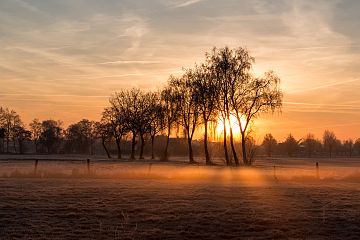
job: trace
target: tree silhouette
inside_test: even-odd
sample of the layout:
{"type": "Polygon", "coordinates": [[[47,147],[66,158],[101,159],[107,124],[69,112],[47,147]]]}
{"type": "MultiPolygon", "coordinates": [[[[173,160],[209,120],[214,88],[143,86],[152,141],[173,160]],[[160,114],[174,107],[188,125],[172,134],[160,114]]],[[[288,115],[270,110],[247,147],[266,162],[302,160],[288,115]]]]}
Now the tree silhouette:
{"type": "Polygon", "coordinates": [[[277,144],[277,140],[272,136],[273,135],[269,133],[265,135],[262,145],[265,149],[265,151],[268,157],[271,157],[275,149],[277,144]]]}
{"type": "Polygon", "coordinates": [[[108,158],[111,158],[111,156],[108,149],[106,145],[106,142],[110,142],[112,137],[112,127],[110,123],[103,121],[99,122],[97,122],[93,125],[95,125],[95,136],[100,138],[101,139],[101,143],[106,153],[108,158]]]}
{"type": "Polygon", "coordinates": [[[0,107],[0,127],[4,129],[5,129],[4,139],[6,140],[6,152],[9,153],[10,141],[11,140],[13,140],[14,149],[15,147],[15,142],[14,138],[15,134],[15,130],[23,126],[23,124],[21,120],[19,115],[13,110],[7,109],[9,108],[4,108],[0,107]]]}
{"type": "Polygon", "coordinates": [[[298,147],[298,143],[295,138],[294,138],[292,134],[289,134],[284,143],[285,148],[288,156],[291,157],[293,156],[296,151],[298,147]]]}
{"type": "Polygon", "coordinates": [[[196,72],[190,69],[188,69],[180,78],[172,77],[169,83],[169,87],[173,89],[175,99],[178,105],[179,115],[178,119],[179,123],[184,129],[187,139],[189,154],[189,159],[190,163],[195,163],[192,146],[192,140],[196,129],[199,124],[199,108],[195,97],[195,93],[193,85],[196,77],[196,72]]]}
{"type": "Polygon", "coordinates": [[[316,150],[317,149],[321,148],[321,142],[320,142],[317,140],[315,138],[313,134],[309,133],[309,135],[308,133],[302,143],[304,146],[306,151],[309,158],[311,158],[316,150]],[[320,148],[319,146],[320,144],[320,148]]]}
{"type": "Polygon", "coordinates": [[[355,142],[353,147],[356,152],[357,150],[358,155],[360,155],[360,138],[358,138],[355,142]]]}
{"type": "Polygon", "coordinates": [[[231,71],[231,65],[229,59],[231,53],[229,48],[225,47],[220,49],[214,48],[210,53],[206,53],[206,60],[209,65],[211,70],[216,78],[219,90],[219,95],[217,107],[218,111],[220,111],[223,124],[224,128],[223,133],[224,140],[223,141],[225,158],[227,165],[231,165],[227,146],[227,134],[226,123],[228,123],[230,134],[230,144],[232,152],[232,155],[237,166],[239,165],[239,161],[237,155],[234,142],[233,131],[233,127],[230,121],[231,108],[230,103],[230,94],[231,84],[233,84],[232,78],[230,77],[231,71]]]}
{"type": "Polygon", "coordinates": [[[122,157],[121,143],[122,139],[128,131],[128,126],[126,125],[126,121],[125,116],[121,107],[115,104],[116,99],[111,99],[112,103],[111,107],[105,109],[102,115],[102,120],[100,121],[104,123],[109,127],[108,131],[109,130],[112,132],[107,135],[111,135],[115,140],[117,148],[117,153],[118,159],[121,159],[122,157]]]}
{"type": "Polygon", "coordinates": [[[276,110],[281,108],[282,104],[282,93],[279,87],[280,81],[279,77],[272,72],[267,72],[264,77],[260,78],[249,77],[246,82],[244,87],[238,88],[240,92],[245,92],[245,94],[240,93],[239,95],[244,97],[239,101],[243,102],[239,106],[240,111],[235,110],[237,119],[238,121],[241,135],[242,143],[243,161],[245,165],[249,165],[249,163],[246,154],[246,132],[252,120],[262,113],[273,112],[276,110]],[[246,120],[244,123],[241,121],[242,117],[246,120]]]}
{"type": "Polygon", "coordinates": [[[86,119],[83,119],[77,123],[73,124],[70,125],[65,132],[65,138],[66,142],[65,147],[69,152],[88,154],[92,155],[93,153],[93,147],[95,135],[94,132],[94,125],[95,123],[86,119]]]}
{"type": "Polygon", "coordinates": [[[330,130],[325,130],[323,137],[323,140],[324,148],[327,149],[328,152],[331,159],[333,152],[338,142],[338,141],[334,133],[335,132],[328,131],[330,130]]]}
{"type": "Polygon", "coordinates": [[[351,158],[353,153],[354,143],[352,139],[347,139],[349,140],[345,140],[343,146],[344,144],[344,147],[346,151],[347,152],[349,157],[351,158]]]}
{"type": "MultiPolygon", "coordinates": [[[[166,142],[163,155],[161,159],[163,161],[168,161],[168,151],[169,143],[171,132],[172,129],[177,122],[179,117],[179,111],[176,93],[175,93],[173,88],[171,87],[169,83],[168,84],[161,92],[161,102],[165,117],[165,123],[167,134],[166,142]]],[[[170,82],[172,78],[173,77],[170,77],[168,82],[170,82]]]]}
{"type": "Polygon", "coordinates": [[[63,124],[59,121],[50,120],[46,120],[42,122],[42,131],[40,137],[40,141],[42,145],[46,147],[47,153],[54,153],[58,152],[59,148],[59,146],[63,137],[63,130],[61,126],[63,124]]]}
{"type": "Polygon", "coordinates": [[[194,70],[194,79],[193,86],[195,94],[195,101],[199,112],[202,118],[202,122],[204,125],[204,147],[206,163],[208,165],[212,164],[210,157],[208,146],[208,126],[210,121],[217,121],[218,109],[217,109],[219,98],[219,92],[220,88],[219,83],[216,78],[215,73],[211,67],[211,61],[208,59],[207,63],[200,66],[196,66],[194,70]]]}
{"type": "Polygon", "coordinates": [[[38,153],[39,143],[42,130],[42,125],[38,118],[37,120],[36,118],[29,124],[31,133],[32,139],[35,145],[35,152],[38,153]]]}
{"type": "Polygon", "coordinates": [[[151,140],[151,159],[155,159],[154,152],[154,143],[156,135],[160,133],[164,130],[165,126],[165,112],[163,107],[161,103],[161,95],[160,91],[155,93],[154,92],[151,99],[149,99],[150,103],[149,127],[149,132],[151,140]]]}

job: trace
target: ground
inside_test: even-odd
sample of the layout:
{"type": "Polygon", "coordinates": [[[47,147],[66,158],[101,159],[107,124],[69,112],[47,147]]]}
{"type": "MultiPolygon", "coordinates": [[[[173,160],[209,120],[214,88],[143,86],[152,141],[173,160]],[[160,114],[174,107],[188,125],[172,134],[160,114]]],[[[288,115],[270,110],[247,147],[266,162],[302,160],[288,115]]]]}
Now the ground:
{"type": "Polygon", "coordinates": [[[259,161],[254,168],[231,169],[220,167],[191,166],[181,163],[147,163],[91,161],[89,170],[86,163],[80,159],[72,161],[66,160],[58,161],[40,160],[35,174],[33,160],[4,160],[0,160],[0,239],[255,239],[358,239],[360,235],[360,202],[359,159],[343,160],[307,159],[278,159],[259,161]],[[318,179],[314,162],[321,162],[318,179]]]}

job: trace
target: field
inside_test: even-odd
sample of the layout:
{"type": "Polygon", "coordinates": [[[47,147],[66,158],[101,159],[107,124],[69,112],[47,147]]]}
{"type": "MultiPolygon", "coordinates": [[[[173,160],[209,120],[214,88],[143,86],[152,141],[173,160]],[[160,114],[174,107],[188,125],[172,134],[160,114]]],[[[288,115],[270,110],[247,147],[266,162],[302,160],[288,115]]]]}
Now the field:
{"type": "Polygon", "coordinates": [[[255,239],[358,239],[360,235],[360,159],[270,159],[258,161],[254,167],[250,168],[231,169],[220,166],[209,167],[188,165],[179,159],[173,163],[141,162],[91,161],[89,169],[84,159],[72,157],[65,159],[55,159],[42,156],[35,173],[34,160],[38,156],[28,157],[21,160],[2,156],[0,163],[0,239],[255,239]],[[316,161],[320,162],[319,175],[315,167],[316,161]]]}

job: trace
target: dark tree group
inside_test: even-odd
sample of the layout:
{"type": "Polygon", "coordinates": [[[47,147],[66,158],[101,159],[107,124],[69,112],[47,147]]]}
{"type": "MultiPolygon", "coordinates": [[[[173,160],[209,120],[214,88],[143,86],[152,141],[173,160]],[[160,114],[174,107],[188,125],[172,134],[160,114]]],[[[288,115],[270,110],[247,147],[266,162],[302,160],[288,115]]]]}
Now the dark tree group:
{"type": "Polygon", "coordinates": [[[303,138],[296,140],[292,134],[289,134],[284,142],[279,142],[270,134],[266,134],[263,141],[261,145],[263,153],[267,155],[265,156],[271,157],[275,155],[279,156],[298,157],[327,157],[331,158],[335,156],[340,157],[351,157],[355,155],[360,155],[360,138],[355,141],[355,142],[351,139],[340,141],[336,136],[334,132],[325,129],[322,140],[316,139],[313,134],[309,133],[303,138]]]}
{"type": "Polygon", "coordinates": [[[118,147],[118,158],[121,158],[121,152],[120,143],[123,137],[131,137],[131,159],[135,159],[135,147],[140,141],[140,150],[139,159],[143,158],[143,150],[146,142],[150,137],[153,147],[155,135],[165,132],[166,136],[166,143],[161,159],[167,162],[169,141],[172,132],[176,129],[180,129],[187,142],[189,159],[190,163],[195,163],[193,148],[193,141],[196,132],[203,131],[204,155],[208,165],[212,164],[208,143],[209,139],[209,125],[220,120],[224,122],[223,141],[225,161],[230,166],[233,162],[236,166],[240,165],[239,157],[241,153],[243,164],[248,165],[252,164],[254,154],[248,151],[247,146],[252,144],[251,138],[248,134],[248,129],[253,120],[262,113],[276,111],[282,107],[282,93],[280,89],[280,79],[274,72],[267,72],[261,77],[255,77],[251,72],[254,59],[245,48],[231,49],[226,47],[220,49],[214,48],[211,52],[206,53],[204,62],[184,71],[180,76],[170,76],[166,86],[158,92],[147,92],[139,89],[123,90],[115,93],[110,99],[110,106],[104,110],[102,119],[99,125],[103,128],[110,126],[110,132],[106,137],[115,139],[118,147]],[[241,134],[241,149],[237,148],[233,131],[233,127],[238,127],[241,134]],[[229,120],[233,115],[237,120],[236,126],[229,120]],[[225,125],[230,125],[229,138],[225,125]]]}

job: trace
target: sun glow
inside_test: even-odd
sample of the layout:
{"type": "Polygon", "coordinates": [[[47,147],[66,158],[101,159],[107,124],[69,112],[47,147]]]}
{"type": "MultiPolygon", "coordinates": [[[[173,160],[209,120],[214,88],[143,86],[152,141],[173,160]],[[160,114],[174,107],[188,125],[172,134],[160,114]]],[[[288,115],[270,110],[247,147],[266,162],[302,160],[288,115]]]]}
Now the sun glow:
{"type": "MultiPolygon", "coordinates": [[[[228,137],[230,133],[230,126],[232,127],[232,131],[235,138],[238,139],[240,138],[240,129],[239,124],[237,119],[234,115],[230,115],[230,121],[227,120],[226,119],[225,124],[226,130],[228,137]],[[230,125],[229,123],[230,122],[230,125]]],[[[222,118],[220,116],[217,125],[216,131],[218,135],[219,136],[221,136],[223,134],[224,130],[224,122],[222,118]]],[[[243,117],[242,116],[240,120],[242,127],[244,127],[246,123],[246,119],[243,117]]]]}

